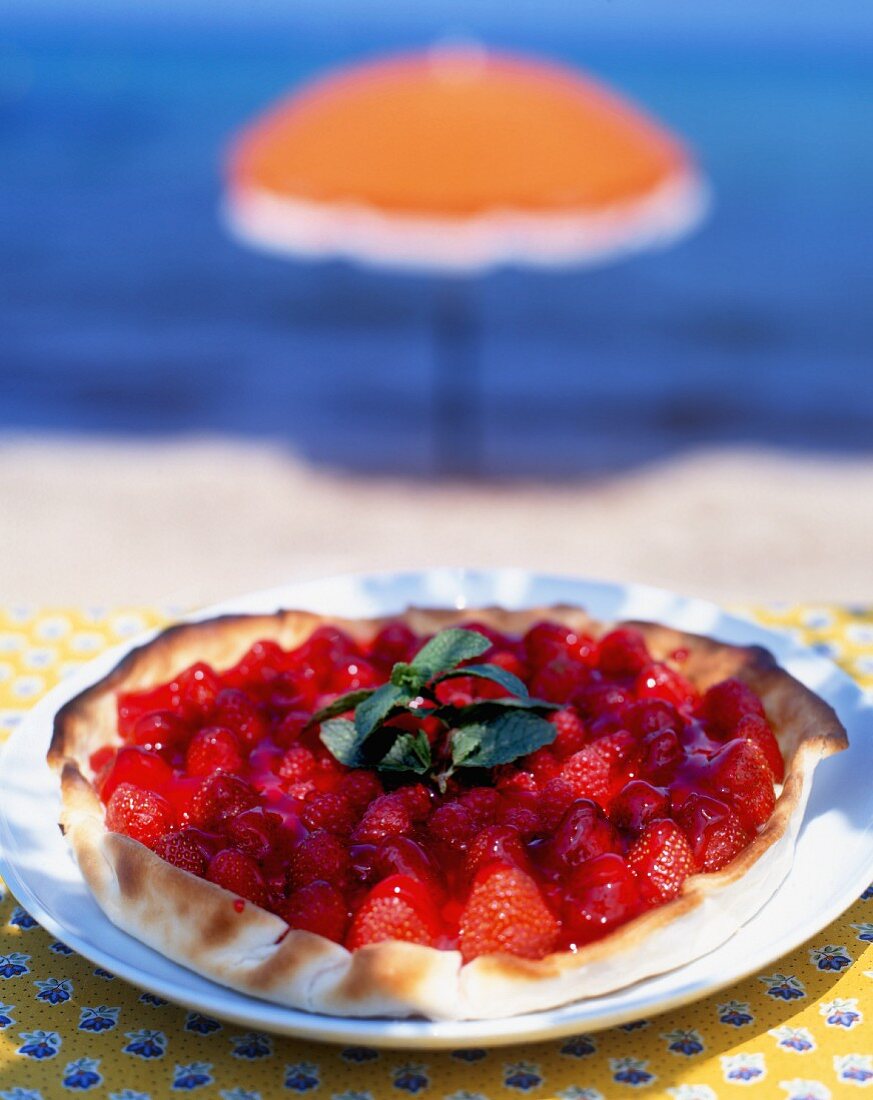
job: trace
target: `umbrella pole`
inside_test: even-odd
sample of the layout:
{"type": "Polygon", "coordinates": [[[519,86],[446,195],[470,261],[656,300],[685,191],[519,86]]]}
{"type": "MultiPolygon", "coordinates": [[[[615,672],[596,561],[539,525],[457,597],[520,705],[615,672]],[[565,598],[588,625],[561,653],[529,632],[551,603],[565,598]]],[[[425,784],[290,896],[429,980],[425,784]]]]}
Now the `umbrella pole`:
{"type": "Polygon", "coordinates": [[[435,460],[436,472],[442,476],[470,476],[480,472],[482,452],[482,398],[478,333],[472,301],[470,281],[463,277],[446,277],[437,283],[434,319],[435,363],[434,378],[434,404],[435,460]]]}

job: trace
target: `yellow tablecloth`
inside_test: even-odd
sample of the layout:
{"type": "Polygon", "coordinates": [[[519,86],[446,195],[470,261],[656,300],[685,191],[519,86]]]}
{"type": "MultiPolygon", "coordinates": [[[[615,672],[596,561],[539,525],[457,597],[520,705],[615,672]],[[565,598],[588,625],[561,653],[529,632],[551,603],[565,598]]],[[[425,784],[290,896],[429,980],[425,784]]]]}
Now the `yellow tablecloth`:
{"type": "MultiPolygon", "coordinates": [[[[143,993],[89,963],[49,936],[8,895],[0,903],[0,1100],[35,1100],[86,1093],[121,1100],[139,1100],[184,1094],[240,1100],[309,1093],[332,1100],[361,1100],[404,1095],[435,1100],[480,1100],[523,1096],[585,1100],[640,1095],[696,1100],[750,1096],[819,1100],[853,1095],[856,1088],[873,1087],[873,1049],[869,1018],[873,1013],[873,887],[848,912],[798,950],[728,990],[683,1009],[596,1034],[522,1047],[421,1054],[334,1047],[255,1033],[192,1013],[143,993]]],[[[163,620],[159,613],[146,610],[42,611],[15,609],[0,614],[0,738],[12,730],[27,708],[68,670],[115,642],[163,620]]],[[[754,611],[763,623],[789,630],[834,658],[861,683],[873,688],[873,614],[870,610],[802,607],[754,611]]]]}

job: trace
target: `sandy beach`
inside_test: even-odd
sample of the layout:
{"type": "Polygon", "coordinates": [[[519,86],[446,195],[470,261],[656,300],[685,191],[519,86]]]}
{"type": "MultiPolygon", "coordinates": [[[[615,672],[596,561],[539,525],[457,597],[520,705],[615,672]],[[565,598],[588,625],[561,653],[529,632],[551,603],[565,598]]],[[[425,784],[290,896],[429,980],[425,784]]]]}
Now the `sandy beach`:
{"type": "Polygon", "coordinates": [[[873,602],[873,515],[865,503],[873,498],[873,461],[815,459],[759,449],[706,450],[605,480],[570,483],[440,483],[357,477],[314,468],[278,447],[208,438],[158,443],[7,435],[0,442],[0,600],[4,605],[169,605],[186,608],[294,579],[345,571],[401,569],[439,565],[510,566],[654,584],[732,604],[775,600],[873,602]]]}

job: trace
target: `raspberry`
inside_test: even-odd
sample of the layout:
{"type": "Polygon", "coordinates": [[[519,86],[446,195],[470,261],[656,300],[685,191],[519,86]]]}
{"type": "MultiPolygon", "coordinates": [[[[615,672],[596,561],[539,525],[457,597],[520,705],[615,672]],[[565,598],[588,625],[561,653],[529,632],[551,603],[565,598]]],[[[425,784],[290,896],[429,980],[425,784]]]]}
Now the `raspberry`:
{"type": "Polygon", "coordinates": [[[354,827],[358,815],[349,799],[338,793],[326,792],[312,795],[305,804],[301,812],[301,821],[311,831],[323,829],[341,836],[348,835],[354,827]]]}
{"type": "Polygon", "coordinates": [[[548,781],[557,777],[561,769],[561,763],[549,747],[541,747],[526,757],[520,762],[523,769],[530,772],[533,776],[537,787],[545,785],[548,781]]]}
{"type": "Polygon", "coordinates": [[[672,704],[681,709],[693,706],[697,701],[697,692],[686,678],[666,665],[658,662],[653,662],[642,669],[638,674],[634,684],[634,690],[638,699],[658,699],[672,704]]]}
{"type": "Polygon", "coordinates": [[[445,803],[433,811],[428,821],[428,833],[436,840],[458,851],[465,851],[477,830],[476,821],[470,809],[458,801],[445,803]]]}
{"type": "Polygon", "coordinates": [[[589,860],[574,870],[567,879],[566,886],[569,896],[562,910],[566,934],[571,943],[580,945],[601,937],[636,914],[642,908],[639,887],[627,862],[617,853],[605,853],[589,860]]]}
{"type": "Polygon", "coordinates": [[[439,918],[433,901],[425,889],[416,880],[403,875],[393,875],[377,885],[367,896],[353,919],[346,946],[351,950],[388,940],[398,940],[435,947],[440,933],[439,918]]]}
{"type": "Polygon", "coordinates": [[[214,724],[229,728],[238,738],[243,746],[250,748],[263,739],[268,731],[267,724],[254,701],[242,691],[229,688],[223,690],[218,694],[212,720],[214,724]]]}
{"type": "Polygon", "coordinates": [[[466,856],[464,868],[466,875],[471,881],[481,867],[495,861],[515,866],[530,874],[530,863],[519,831],[509,824],[489,825],[476,835],[471,842],[466,856]]]}
{"type": "Polygon", "coordinates": [[[238,772],[244,763],[238,740],[229,729],[217,726],[208,726],[197,732],[189,743],[186,753],[186,770],[190,775],[207,776],[219,771],[238,772]]]}
{"type": "Polygon", "coordinates": [[[267,899],[266,886],[260,870],[254,860],[234,848],[225,848],[220,851],[210,860],[207,872],[207,878],[230,892],[248,900],[257,905],[264,905],[267,899]]]}
{"type": "Polygon", "coordinates": [[[744,826],[752,833],[769,819],[775,807],[776,798],[773,786],[773,774],[761,749],[752,740],[730,740],[711,760],[710,765],[713,777],[711,784],[714,793],[732,804],[744,826]]]}
{"type": "Polygon", "coordinates": [[[610,676],[634,676],[651,660],[644,637],[638,630],[623,626],[602,637],[599,644],[599,669],[610,676]]]}
{"type": "Polygon", "coordinates": [[[241,778],[223,773],[217,773],[204,779],[192,796],[189,814],[192,824],[204,828],[219,826],[255,805],[257,800],[254,790],[241,778]]]}
{"type": "Polygon", "coordinates": [[[742,717],[737,724],[735,731],[735,737],[745,739],[754,743],[762,752],[770,767],[776,782],[781,783],[784,779],[784,761],[779,744],[767,719],[755,714],[747,714],[742,717]]]}
{"type": "Polygon", "coordinates": [[[556,727],[557,733],[555,739],[550,746],[553,753],[563,758],[567,757],[582,748],[587,738],[584,722],[575,708],[567,707],[554,713],[550,718],[551,723],[556,727]]]}
{"type": "Polygon", "coordinates": [[[520,805],[510,805],[503,810],[499,816],[500,824],[513,827],[526,841],[532,838],[542,829],[542,822],[539,813],[532,807],[520,805]]]}
{"type": "Polygon", "coordinates": [[[307,885],[318,880],[325,880],[338,887],[343,886],[348,878],[350,867],[349,853],[343,843],[332,834],[324,830],[317,830],[302,840],[291,850],[288,867],[289,885],[296,889],[307,885]]]}
{"type": "Polygon", "coordinates": [[[273,733],[273,741],[282,748],[288,748],[298,741],[303,731],[311,720],[311,716],[308,712],[297,709],[293,709],[285,713],[280,723],[273,733]]]}
{"type": "Polygon", "coordinates": [[[171,711],[157,711],[142,716],[136,721],[130,736],[131,743],[156,753],[169,752],[184,745],[191,733],[190,727],[171,711]]]}
{"type": "Polygon", "coordinates": [[[370,644],[370,658],[388,672],[397,662],[409,662],[420,647],[420,641],[410,628],[401,622],[391,622],[382,628],[370,644]]]}
{"type": "Polygon", "coordinates": [[[154,848],[163,834],[172,829],[175,823],[172,807],[161,795],[135,786],[130,783],[121,783],[115,789],[107,805],[105,821],[108,830],[126,835],[150,848],[154,848]]]}
{"type": "Polygon", "coordinates": [[[656,905],[678,895],[686,878],[696,870],[694,855],[685,835],[674,821],[667,819],[650,821],[628,851],[627,860],[637,877],[642,896],[648,905],[656,905]]]}
{"type": "Polygon", "coordinates": [[[143,789],[162,792],[173,777],[172,770],[162,758],[157,754],[138,747],[126,746],[119,750],[111,767],[105,777],[98,781],[100,796],[106,804],[118,786],[124,782],[143,789]]]}
{"type": "Polygon", "coordinates": [[[657,818],[663,818],[668,816],[671,803],[666,792],[641,779],[634,779],[625,785],[613,800],[610,809],[610,819],[619,828],[638,833],[649,822],[657,818]]]}
{"type": "Polygon", "coordinates": [[[287,789],[294,784],[303,783],[312,778],[316,769],[316,761],[313,753],[303,745],[294,744],[285,752],[277,772],[284,782],[283,786],[287,789]]]}
{"type": "Polygon", "coordinates": [[[510,764],[497,768],[494,773],[495,788],[499,792],[523,792],[536,793],[539,786],[538,780],[532,772],[520,769],[515,765],[510,764]]]}
{"type": "Polygon", "coordinates": [[[378,796],[367,808],[353,835],[354,843],[376,843],[386,837],[407,834],[412,828],[413,822],[410,812],[402,798],[394,793],[378,796]]]}
{"type": "Polygon", "coordinates": [[[744,849],[752,839],[739,818],[723,801],[693,791],[675,812],[675,819],[687,837],[693,853],[695,865],[706,872],[713,872],[722,868],[744,849]]]}
{"type": "Polygon", "coordinates": [[[621,848],[621,838],[614,826],[607,819],[598,805],[589,799],[579,799],[572,803],[556,829],[551,844],[551,851],[555,859],[564,866],[576,866],[589,859],[607,852],[619,852],[621,848]]]}
{"type": "Polygon", "coordinates": [[[402,787],[397,791],[397,795],[401,798],[408,811],[413,822],[420,822],[426,820],[432,810],[432,797],[430,791],[422,784],[418,783],[402,787]]]}
{"type": "Polygon", "coordinates": [[[710,687],[703,697],[700,708],[701,715],[715,731],[725,737],[732,736],[742,717],[752,714],[765,719],[765,711],[760,699],[750,686],[732,677],[710,687]]]}
{"type": "Polygon", "coordinates": [[[154,848],[155,853],[166,861],[183,870],[200,877],[205,875],[208,861],[202,846],[194,837],[191,830],[185,829],[167,833],[160,837],[154,848]]]}
{"type": "Polygon", "coordinates": [[[477,874],[468,900],[461,914],[459,945],[464,961],[469,962],[479,956],[500,953],[526,958],[541,958],[553,950],[557,943],[561,927],[548,907],[534,880],[517,867],[501,863],[492,863],[481,867],[477,874]]]}
{"type": "Polygon", "coordinates": [[[337,943],[342,943],[348,921],[348,910],[342,894],[331,884],[322,880],[316,880],[294,892],[278,906],[277,911],[279,916],[287,922],[291,928],[310,932],[321,935],[337,943]]]}
{"type": "Polygon", "coordinates": [[[261,806],[254,806],[228,821],[226,827],[226,833],[228,837],[238,849],[257,861],[265,860],[275,849],[279,841],[282,825],[282,818],[280,814],[265,809],[261,806]]]}
{"type": "Polygon", "coordinates": [[[343,777],[339,787],[339,792],[350,800],[353,805],[360,811],[366,808],[368,804],[384,793],[381,781],[375,772],[364,770],[353,770],[343,777]]]}
{"type": "Polygon", "coordinates": [[[471,814],[477,829],[491,823],[495,820],[501,804],[500,795],[493,787],[476,787],[465,792],[460,799],[461,803],[471,814]]]}
{"type": "Polygon", "coordinates": [[[537,802],[537,809],[546,832],[552,833],[575,798],[573,788],[561,778],[556,778],[548,782],[543,789],[537,802]]]}

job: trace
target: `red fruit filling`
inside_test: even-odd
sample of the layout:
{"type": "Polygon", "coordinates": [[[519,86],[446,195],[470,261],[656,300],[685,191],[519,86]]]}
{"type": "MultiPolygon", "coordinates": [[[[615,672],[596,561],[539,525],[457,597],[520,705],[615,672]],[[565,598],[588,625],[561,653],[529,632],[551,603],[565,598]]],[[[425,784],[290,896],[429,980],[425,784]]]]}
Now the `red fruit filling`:
{"type": "MultiPolygon", "coordinates": [[[[255,644],[233,668],[219,671],[197,663],[169,683],[118,697],[119,747],[101,747],[90,758],[109,828],[142,842],[173,866],[222,886],[237,897],[237,913],[250,902],[275,912],[293,929],[317,933],[353,949],[391,939],[460,951],[465,961],[497,952],[531,959],[588,944],[644,911],[678,896],[688,875],[719,871],[740,854],[770,817],[784,772],[783,754],[760,699],[747,684],[731,678],[700,695],[682,672],[685,652],[654,660],[640,631],[624,626],[597,640],[556,623],[540,622],[519,638],[478,626],[492,644],[482,659],[525,684],[532,696],[557,705],[549,715],[555,739],[514,763],[456,773],[443,785],[400,772],[351,769],[339,763],[321,742],[313,715],[339,694],[384,685],[397,662],[410,662],[426,640],[396,621],[363,644],[335,628],[321,627],[293,651],[266,640],[255,644]]],[[[438,685],[437,702],[458,707],[503,702],[508,690],[492,679],[458,674],[438,685]]],[[[390,734],[424,737],[438,760],[450,733],[443,720],[420,710],[387,719],[390,734]]]]}

